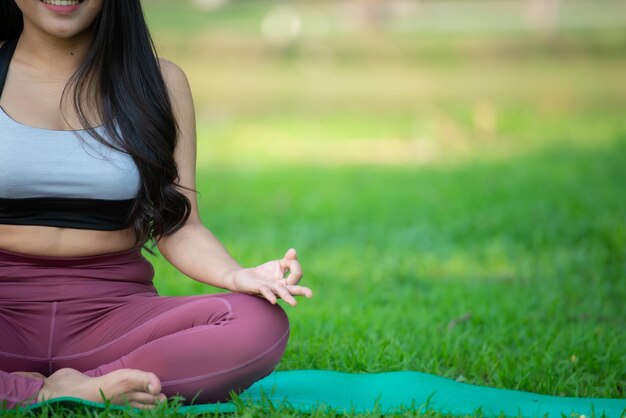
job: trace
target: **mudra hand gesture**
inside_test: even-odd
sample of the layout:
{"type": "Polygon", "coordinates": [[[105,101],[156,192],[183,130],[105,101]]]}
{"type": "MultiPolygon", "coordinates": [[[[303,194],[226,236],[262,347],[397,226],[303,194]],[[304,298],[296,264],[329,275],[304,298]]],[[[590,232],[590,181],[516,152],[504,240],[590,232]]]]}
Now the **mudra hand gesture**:
{"type": "Polygon", "coordinates": [[[309,288],[297,285],[303,275],[302,270],[297,258],[295,249],[290,248],[282,259],[270,261],[253,268],[245,268],[231,272],[226,279],[231,290],[244,293],[260,296],[265,298],[273,304],[277,302],[277,296],[281,298],[294,307],[298,303],[293,296],[298,295],[309,297],[313,297],[313,292],[309,288]],[[285,276],[289,271],[289,276],[285,276]]]}

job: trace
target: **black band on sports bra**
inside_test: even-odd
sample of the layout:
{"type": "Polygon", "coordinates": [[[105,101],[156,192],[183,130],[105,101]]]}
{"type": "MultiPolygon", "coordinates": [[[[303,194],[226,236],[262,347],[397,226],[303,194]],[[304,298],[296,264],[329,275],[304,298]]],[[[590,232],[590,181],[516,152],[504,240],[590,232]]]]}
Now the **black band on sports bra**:
{"type": "Polygon", "coordinates": [[[122,200],[108,200],[77,198],[57,198],[38,197],[15,199],[0,198],[0,224],[25,225],[37,225],[99,230],[121,230],[129,227],[131,211],[134,203],[134,199],[122,200]]]}
{"type": "Polygon", "coordinates": [[[18,42],[18,38],[14,38],[6,41],[0,48],[0,96],[2,92],[5,82],[7,76],[10,63],[18,42]]]}

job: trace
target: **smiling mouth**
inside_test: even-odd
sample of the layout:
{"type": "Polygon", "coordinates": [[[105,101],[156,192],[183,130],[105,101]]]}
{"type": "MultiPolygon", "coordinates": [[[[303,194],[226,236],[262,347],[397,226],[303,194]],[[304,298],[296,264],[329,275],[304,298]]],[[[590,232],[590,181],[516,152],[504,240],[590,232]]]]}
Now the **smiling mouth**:
{"type": "Polygon", "coordinates": [[[75,6],[83,2],[85,0],[39,0],[40,2],[51,5],[58,6],[75,6]]]}

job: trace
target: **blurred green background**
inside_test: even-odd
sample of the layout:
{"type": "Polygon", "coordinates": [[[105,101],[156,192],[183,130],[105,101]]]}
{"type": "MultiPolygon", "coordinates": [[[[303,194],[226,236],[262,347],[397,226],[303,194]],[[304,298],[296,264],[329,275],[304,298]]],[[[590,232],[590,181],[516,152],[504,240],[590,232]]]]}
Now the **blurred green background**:
{"type": "MultiPolygon", "coordinates": [[[[194,96],[198,129],[198,189],[203,222],[242,264],[250,266],[281,257],[289,247],[296,247],[305,273],[304,282],[316,295],[293,308],[284,304],[292,323],[292,335],[279,369],[328,369],[357,372],[416,370],[473,383],[566,396],[624,397],[626,388],[626,119],[626,1],[367,0],[358,1],[144,0],[145,11],[159,55],[176,62],[188,75],[194,96]]],[[[161,294],[209,293],[217,290],[186,279],[161,258],[152,257],[161,294]]]]}

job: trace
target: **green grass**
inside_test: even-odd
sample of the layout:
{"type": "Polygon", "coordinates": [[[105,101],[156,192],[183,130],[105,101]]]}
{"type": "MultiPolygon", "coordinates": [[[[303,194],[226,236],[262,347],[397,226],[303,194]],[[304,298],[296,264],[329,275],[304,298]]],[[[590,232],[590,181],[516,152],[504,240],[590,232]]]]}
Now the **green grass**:
{"type": "MultiPolygon", "coordinates": [[[[355,372],[418,370],[472,383],[560,396],[624,398],[626,394],[626,145],[625,30],[563,32],[548,38],[525,33],[422,35],[383,32],[333,33],[320,44],[304,38],[282,49],[266,44],[258,31],[268,2],[235,2],[215,13],[198,12],[186,5],[155,1],[147,10],[159,52],[184,68],[194,91],[199,130],[198,187],[202,220],[243,265],[254,265],[282,256],[288,247],[296,247],[305,273],[303,281],[316,295],[293,308],[286,305],[293,331],[279,370],[316,368],[355,372]]],[[[184,295],[219,291],[186,278],[162,258],[149,257],[156,267],[155,285],[163,295],[184,295]]],[[[283,409],[249,404],[241,409],[240,416],[300,416],[283,409]]],[[[76,416],[109,416],[113,412],[78,411],[76,416]]],[[[67,411],[43,411],[41,416],[67,415],[67,411]]],[[[311,416],[331,417],[335,414],[318,411],[311,416]]]]}
{"type": "MultiPolygon", "coordinates": [[[[203,169],[199,176],[204,223],[221,238],[236,258],[249,265],[279,256],[289,245],[298,248],[308,284],[317,293],[314,299],[304,300],[295,308],[287,307],[294,331],[279,370],[316,368],[356,372],[418,370],[455,379],[462,375],[470,383],[555,395],[589,397],[625,397],[626,337],[624,330],[626,283],[626,201],[623,195],[623,180],[626,176],[626,130],[612,131],[612,140],[598,141],[604,145],[561,144],[517,157],[491,161],[480,160],[444,167],[334,167],[306,166],[203,169]],[[451,327],[451,321],[466,315],[470,318],[451,327]]],[[[189,281],[159,260],[157,287],[167,295],[209,291],[205,286],[189,281]]]]}
{"type": "MultiPolygon", "coordinates": [[[[447,170],[399,168],[278,169],[254,171],[202,171],[203,221],[219,236],[236,257],[248,265],[279,256],[291,244],[300,251],[307,282],[316,292],[315,298],[289,310],[293,324],[293,335],[280,369],[314,368],[352,371],[419,370],[455,378],[462,375],[473,383],[570,396],[623,397],[626,337],[623,331],[626,251],[626,202],[621,193],[626,147],[621,143],[591,152],[585,149],[554,150],[503,163],[478,163],[447,170]],[[471,312],[471,318],[448,330],[450,320],[471,312]],[[254,215],[242,201],[254,202],[254,215]]],[[[185,294],[193,288],[165,264],[158,264],[161,273],[156,285],[168,294],[185,294]]],[[[203,291],[202,284],[192,290],[203,291]]]]}

